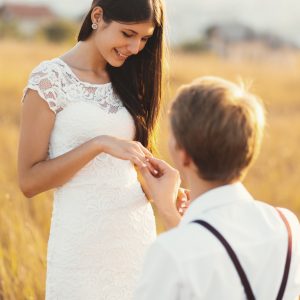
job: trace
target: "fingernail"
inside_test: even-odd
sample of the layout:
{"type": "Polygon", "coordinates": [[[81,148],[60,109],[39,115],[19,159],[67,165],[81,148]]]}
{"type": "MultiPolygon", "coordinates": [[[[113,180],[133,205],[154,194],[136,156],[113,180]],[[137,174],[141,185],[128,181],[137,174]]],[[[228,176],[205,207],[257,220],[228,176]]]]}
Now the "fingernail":
{"type": "Polygon", "coordinates": [[[152,171],[155,173],[153,174],[158,174],[158,171],[156,170],[152,171]]]}

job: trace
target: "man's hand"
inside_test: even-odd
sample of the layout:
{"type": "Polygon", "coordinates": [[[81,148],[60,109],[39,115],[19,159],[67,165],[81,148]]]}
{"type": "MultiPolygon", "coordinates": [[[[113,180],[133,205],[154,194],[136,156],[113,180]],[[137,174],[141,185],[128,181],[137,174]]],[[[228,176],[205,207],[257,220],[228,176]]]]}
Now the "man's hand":
{"type": "Polygon", "coordinates": [[[190,204],[190,190],[182,188],[179,188],[177,197],[176,204],[177,209],[180,214],[180,215],[184,215],[185,212],[188,208],[190,204]]]}
{"type": "Polygon", "coordinates": [[[170,228],[175,226],[179,223],[180,219],[180,215],[178,211],[176,206],[176,202],[181,181],[180,179],[179,172],[173,168],[165,162],[156,158],[148,157],[148,162],[158,173],[154,175],[151,172],[148,167],[143,167],[139,169],[144,180],[144,190],[147,195],[148,199],[154,204],[163,220],[165,227],[170,228]]]}
{"type": "Polygon", "coordinates": [[[167,208],[174,205],[176,201],[178,192],[180,185],[180,179],[179,172],[163,161],[155,158],[149,157],[148,162],[154,169],[158,171],[157,176],[150,172],[149,168],[146,167],[140,168],[141,174],[145,181],[145,191],[150,201],[154,203],[158,208],[167,208]]]}

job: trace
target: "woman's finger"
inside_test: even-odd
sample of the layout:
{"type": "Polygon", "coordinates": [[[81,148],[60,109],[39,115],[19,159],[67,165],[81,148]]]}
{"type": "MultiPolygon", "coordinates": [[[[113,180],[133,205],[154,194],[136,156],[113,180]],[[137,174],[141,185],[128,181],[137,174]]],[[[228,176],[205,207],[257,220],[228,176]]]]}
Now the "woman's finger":
{"type": "Polygon", "coordinates": [[[137,142],[137,144],[140,148],[141,150],[145,155],[145,156],[149,157],[153,157],[153,154],[145,147],[139,142],[137,142]]]}
{"type": "Polygon", "coordinates": [[[164,174],[168,169],[172,169],[172,167],[167,164],[167,163],[162,160],[160,160],[154,157],[147,157],[148,160],[155,169],[160,173],[164,174]]]}
{"type": "Polygon", "coordinates": [[[150,181],[154,178],[153,175],[150,170],[148,166],[147,167],[147,163],[145,168],[145,166],[143,166],[139,168],[140,170],[141,175],[143,176],[146,181],[150,181]]]}
{"type": "MultiPolygon", "coordinates": [[[[137,143],[135,148],[130,150],[129,153],[132,153],[135,158],[134,161],[135,164],[140,166],[141,167],[148,167],[149,170],[153,176],[158,176],[159,172],[159,171],[154,168],[149,162],[148,158],[146,158],[145,154],[142,150],[143,146],[139,147],[139,146],[137,143]]],[[[147,154],[147,155],[149,154],[145,151],[147,154]]]]}
{"type": "Polygon", "coordinates": [[[139,148],[140,153],[144,153],[142,154],[145,155],[145,161],[150,171],[153,176],[158,176],[159,172],[159,171],[155,169],[153,165],[149,162],[148,157],[153,157],[152,153],[147,149],[139,142],[136,143],[136,144],[139,148]]]}
{"type": "Polygon", "coordinates": [[[147,167],[147,165],[143,158],[143,157],[138,154],[134,155],[130,155],[128,158],[128,160],[129,160],[134,164],[140,167],[141,168],[147,167]]]}
{"type": "Polygon", "coordinates": [[[146,157],[146,156],[142,149],[138,144],[139,143],[133,143],[130,148],[129,151],[133,153],[137,153],[141,156],[142,156],[145,161],[146,157]]]}

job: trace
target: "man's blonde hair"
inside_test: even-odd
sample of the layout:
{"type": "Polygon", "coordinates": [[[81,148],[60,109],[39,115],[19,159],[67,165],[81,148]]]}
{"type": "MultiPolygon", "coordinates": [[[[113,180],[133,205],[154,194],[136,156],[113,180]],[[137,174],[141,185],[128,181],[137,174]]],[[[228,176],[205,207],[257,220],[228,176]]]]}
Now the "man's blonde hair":
{"type": "Polygon", "coordinates": [[[179,91],[172,106],[170,114],[172,131],[179,146],[185,149],[188,154],[192,159],[198,169],[199,176],[205,180],[212,181],[218,181],[226,183],[241,179],[258,154],[262,140],[265,121],[264,107],[260,99],[256,96],[248,92],[244,87],[217,77],[203,77],[197,79],[190,84],[182,86],[179,91]]]}

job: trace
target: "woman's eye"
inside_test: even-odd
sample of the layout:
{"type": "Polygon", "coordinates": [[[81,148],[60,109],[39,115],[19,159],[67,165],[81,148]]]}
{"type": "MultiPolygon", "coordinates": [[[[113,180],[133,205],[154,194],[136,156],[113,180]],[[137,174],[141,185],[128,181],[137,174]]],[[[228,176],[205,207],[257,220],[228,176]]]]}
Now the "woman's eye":
{"type": "Polygon", "coordinates": [[[133,36],[132,35],[125,33],[127,32],[122,32],[122,33],[124,36],[129,38],[133,36]]]}

